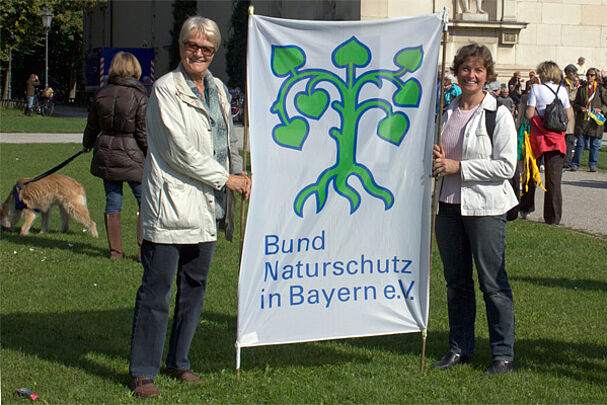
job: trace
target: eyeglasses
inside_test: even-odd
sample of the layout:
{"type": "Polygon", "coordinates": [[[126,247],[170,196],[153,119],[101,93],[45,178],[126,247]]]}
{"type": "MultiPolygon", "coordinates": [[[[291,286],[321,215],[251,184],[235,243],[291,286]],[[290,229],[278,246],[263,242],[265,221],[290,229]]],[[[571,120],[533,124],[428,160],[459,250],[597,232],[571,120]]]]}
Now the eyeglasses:
{"type": "Polygon", "coordinates": [[[212,47],[200,46],[194,42],[190,41],[186,41],[184,45],[187,51],[192,53],[196,53],[200,50],[205,57],[211,57],[213,56],[215,52],[215,48],[212,47]]]}
{"type": "Polygon", "coordinates": [[[595,77],[596,75],[597,74],[589,73],[588,72],[587,77],[595,77]]]}

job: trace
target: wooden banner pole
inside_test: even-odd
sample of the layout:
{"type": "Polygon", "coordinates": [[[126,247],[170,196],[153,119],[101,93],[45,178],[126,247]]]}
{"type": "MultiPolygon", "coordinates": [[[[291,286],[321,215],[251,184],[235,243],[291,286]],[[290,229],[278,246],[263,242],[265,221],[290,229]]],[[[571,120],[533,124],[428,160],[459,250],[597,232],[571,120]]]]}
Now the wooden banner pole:
{"type": "MultiPolygon", "coordinates": [[[[442,133],[442,125],[444,101],[444,89],[443,82],[445,73],[446,57],[446,52],[448,37],[448,21],[449,9],[445,7],[442,11],[441,16],[443,22],[442,45],[441,79],[439,84],[440,88],[440,95],[436,139],[436,144],[440,145],[442,133]]],[[[430,259],[428,281],[430,285],[432,270],[433,244],[436,210],[438,199],[438,195],[437,188],[439,179],[435,178],[434,183],[434,188],[431,212],[430,246],[430,259]]],[[[420,372],[423,373],[425,365],[425,358],[427,338],[427,324],[425,329],[422,332],[422,345],[420,365],[420,372]]]]}
{"type": "MultiPolygon", "coordinates": [[[[244,120],[243,147],[243,173],[247,173],[247,165],[248,161],[247,157],[247,153],[249,138],[249,125],[248,102],[248,84],[245,88],[245,99],[243,108],[244,120]]],[[[242,258],[244,241],[245,227],[245,213],[247,205],[244,197],[241,201],[241,210],[240,233],[240,262],[242,258]]],[[[238,382],[240,378],[241,349],[237,341],[236,346],[236,381],[238,382]]],[[[254,14],[254,8],[252,5],[248,7],[248,14],[249,20],[254,14]]],[[[248,52],[248,39],[247,41],[247,54],[248,52]]],[[[245,76],[247,81],[248,79],[247,74],[245,76]]]]}

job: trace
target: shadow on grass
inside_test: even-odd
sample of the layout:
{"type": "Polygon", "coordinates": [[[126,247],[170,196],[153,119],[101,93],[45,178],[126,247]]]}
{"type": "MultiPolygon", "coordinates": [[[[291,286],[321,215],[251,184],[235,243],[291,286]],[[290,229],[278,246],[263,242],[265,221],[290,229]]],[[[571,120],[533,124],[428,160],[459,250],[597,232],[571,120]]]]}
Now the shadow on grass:
{"type": "MultiPolygon", "coordinates": [[[[422,335],[418,332],[413,333],[399,334],[344,340],[350,345],[358,347],[363,347],[374,350],[386,350],[394,353],[415,355],[419,356],[421,361],[422,339],[422,335]]],[[[430,361],[434,361],[439,359],[449,350],[448,341],[448,333],[443,331],[428,331],[426,350],[426,365],[430,361]]]]}
{"type": "MultiPolygon", "coordinates": [[[[25,236],[20,236],[18,230],[10,231],[2,230],[0,238],[9,242],[19,245],[42,248],[56,249],[60,249],[68,251],[72,253],[82,254],[90,256],[107,256],[107,249],[98,247],[91,244],[75,241],[59,240],[50,238],[47,236],[55,232],[52,231],[47,234],[37,234],[35,229],[31,229],[29,234],[25,236]]],[[[57,234],[67,236],[74,232],[69,230],[67,234],[57,234]]]]}
{"type": "MultiPolygon", "coordinates": [[[[372,360],[369,356],[346,352],[334,346],[329,347],[325,342],[300,343],[241,348],[241,367],[243,371],[265,370],[268,366],[272,368],[290,368],[296,366],[308,367],[349,362],[368,362],[372,360]]],[[[190,357],[193,370],[199,370],[205,373],[212,373],[222,369],[235,370],[236,354],[234,346],[236,339],[236,317],[215,313],[207,313],[203,311],[201,321],[202,327],[198,330],[191,348],[190,357]]]]}
{"type": "MultiPolygon", "coordinates": [[[[31,313],[19,312],[1,315],[1,334],[2,348],[26,354],[51,362],[56,362],[124,385],[128,382],[127,366],[130,354],[130,337],[133,312],[132,308],[98,311],[80,311],[61,313],[31,313]]],[[[236,317],[223,314],[203,312],[190,352],[192,367],[196,372],[208,374],[227,369],[235,370],[235,358],[234,343],[236,339],[236,317]]],[[[346,353],[341,350],[317,343],[286,345],[258,348],[248,348],[243,356],[246,360],[246,369],[264,369],[268,364],[275,367],[311,366],[356,361],[371,361],[369,357],[346,353]]],[[[35,369],[36,364],[23,364],[22,367],[35,369]]]]}
{"type": "MultiPolygon", "coordinates": [[[[537,373],[542,373],[556,375],[563,375],[582,381],[589,381],[600,384],[605,384],[607,372],[607,349],[604,345],[589,343],[579,343],[548,339],[539,339],[517,338],[515,344],[515,364],[518,369],[527,369],[537,373]]],[[[350,345],[367,348],[385,350],[396,353],[407,353],[421,357],[421,337],[419,333],[384,336],[360,339],[354,339],[347,341],[350,345]]],[[[449,349],[447,331],[428,331],[425,365],[429,369],[433,362],[441,358],[449,349]]],[[[472,366],[482,371],[491,364],[491,357],[488,338],[476,338],[477,351],[472,357],[472,366]]],[[[477,327],[484,327],[477,322],[477,327]]]]}
{"type": "MultiPolygon", "coordinates": [[[[128,358],[131,326],[133,310],[129,308],[101,311],[80,311],[60,313],[36,313],[18,312],[2,315],[2,326],[1,335],[3,348],[34,356],[49,361],[63,364],[68,367],[80,368],[87,373],[94,374],[118,382],[125,383],[128,375],[118,373],[108,364],[116,359],[126,363],[128,358]],[[112,360],[98,361],[101,356],[112,360]]],[[[35,363],[22,366],[36,368],[35,363]]]]}
{"type": "Polygon", "coordinates": [[[556,375],[563,375],[581,381],[591,381],[595,383],[604,385],[607,381],[606,377],[607,373],[607,349],[604,345],[589,343],[580,343],[549,339],[520,339],[515,342],[516,362],[519,367],[528,368],[535,372],[556,375]]]}
{"type": "Polygon", "coordinates": [[[590,291],[607,291],[607,282],[596,280],[585,279],[581,280],[577,279],[561,278],[535,277],[527,277],[515,276],[509,278],[513,281],[521,281],[535,284],[548,287],[553,287],[585,290],[590,291]]]}

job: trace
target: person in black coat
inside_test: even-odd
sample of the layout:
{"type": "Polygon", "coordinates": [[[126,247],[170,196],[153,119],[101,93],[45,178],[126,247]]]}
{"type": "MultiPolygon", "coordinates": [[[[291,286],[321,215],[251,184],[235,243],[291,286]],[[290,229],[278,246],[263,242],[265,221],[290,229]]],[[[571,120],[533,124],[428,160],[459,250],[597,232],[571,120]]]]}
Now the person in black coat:
{"type": "MultiPolygon", "coordinates": [[[[146,89],[139,80],[141,73],[141,66],[133,54],[126,52],[118,52],[112,60],[109,72],[108,83],[97,92],[88,119],[83,138],[83,147],[87,152],[93,149],[93,156],[90,169],[92,174],[103,179],[106,197],[105,220],[110,250],[110,259],[116,260],[123,257],[120,223],[120,215],[122,204],[122,190],[123,182],[128,182],[139,206],[141,194],[141,183],[143,168],[148,146],[146,136],[145,120],[148,97],[146,89]]],[[[140,224],[138,219],[137,232],[138,244],[141,245],[141,237],[140,224]]]]}
{"type": "Polygon", "coordinates": [[[573,158],[571,164],[570,170],[576,171],[580,166],[585,143],[588,142],[590,147],[588,164],[590,172],[596,172],[599,158],[599,150],[602,144],[603,130],[604,126],[597,123],[589,113],[607,115],[607,90],[598,82],[600,71],[595,68],[589,68],[586,73],[587,81],[583,84],[578,89],[573,107],[576,113],[575,122],[575,133],[577,136],[577,141],[573,158]]]}

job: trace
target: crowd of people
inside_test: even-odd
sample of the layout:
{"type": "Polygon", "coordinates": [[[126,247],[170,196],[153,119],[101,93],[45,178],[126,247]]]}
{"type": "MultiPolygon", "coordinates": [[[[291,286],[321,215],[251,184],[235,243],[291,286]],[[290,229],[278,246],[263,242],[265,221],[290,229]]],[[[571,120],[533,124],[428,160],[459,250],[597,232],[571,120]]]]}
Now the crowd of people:
{"type": "MultiPolygon", "coordinates": [[[[201,380],[192,370],[188,354],[198,323],[219,229],[224,229],[228,241],[232,239],[235,191],[248,199],[252,180],[244,173],[234,134],[229,90],[208,69],[221,42],[221,35],[214,21],[195,15],[184,22],[179,35],[180,62],[176,69],[157,79],[149,96],[139,80],[142,68],[130,52],[118,52],[111,62],[108,83],[97,92],[82,139],[85,152],[93,151],[91,174],[102,178],[106,196],[105,221],[111,260],[123,259],[120,223],[123,182],[129,183],[139,207],[137,234],[139,249],[137,256],[143,267],[142,281],[136,295],[132,327],[129,375],[129,387],[137,397],[159,396],[153,379],[160,372],[169,318],[169,299],[173,282],[178,286],[164,373],[182,382],[197,383],[201,380]]],[[[546,223],[558,224],[561,214],[560,179],[563,166],[578,170],[586,140],[590,140],[590,171],[596,170],[602,129],[594,118],[607,111],[607,78],[604,71],[569,65],[562,71],[553,61],[542,62],[524,83],[518,70],[506,84],[497,83],[494,60],[487,46],[471,44],[458,49],[450,72],[438,82],[444,86],[444,105],[441,137],[433,149],[433,176],[439,178],[437,192],[439,199],[436,221],[436,240],[444,267],[449,323],[449,352],[433,365],[444,370],[469,362],[474,350],[475,299],[473,273],[474,262],[485,301],[493,361],[485,373],[498,376],[513,371],[515,331],[513,296],[505,269],[505,232],[508,213],[518,205],[523,216],[533,209],[534,182],[519,203],[519,190],[510,183],[521,164],[521,141],[516,127],[527,126],[534,159],[541,160],[545,168],[547,192],[544,212],[546,223]],[[561,131],[546,128],[546,114],[556,96],[567,112],[568,126],[561,131]]]]}
{"type": "MultiPolygon", "coordinates": [[[[584,57],[580,57],[576,64],[570,64],[561,69],[552,62],[546,61],[537,66],[536,70],[528,72],[528,79],[524,80],[520,71],[515,71],[506,83],[501,83],[495,79],[486,83],[485,91],[497,99],[498,105],[503,105],[512,113],[517,128],[528,128],[528,137],[538,168],[546,174],[544,184],[546,191],[544,206],[544,219],[546,223],[556,224],[560,222],[562,202],[560,187],[562,170],[578,171],[582,164],[582,155],[584,150],[589,150],[588,167],[589,172],[596,172],[603,135],[606,127],[603,123],[607,114],[607,71],[592,67],[587,69],[584,57]],[[544,112],[547,105],[551,104],[556,96],[567,111],[568,125],[564,132],[546,131],[542,124],[544,112]]],[[[523,218],[534,211],[535,181],[530,181],[525,183],[518,211],[523,218]]],[[[445,111],[452,98],[447,90],[459,84],[446,78],[443,84],[445,88],[444,97],[445,111]]],[[[518,176],[530,172],[523,167],[521,154],[523,138],[519,138],[518,176]]]]}

